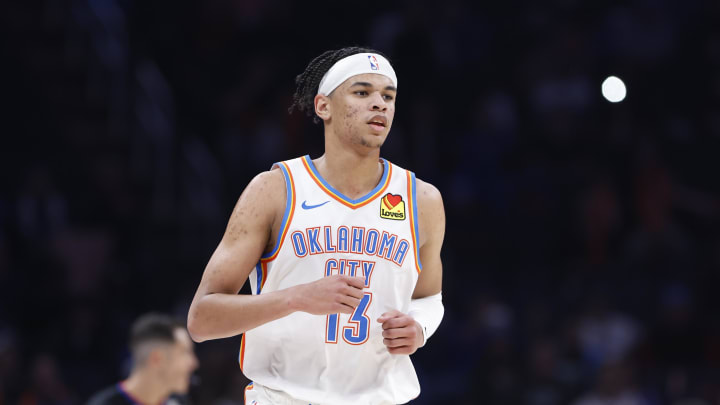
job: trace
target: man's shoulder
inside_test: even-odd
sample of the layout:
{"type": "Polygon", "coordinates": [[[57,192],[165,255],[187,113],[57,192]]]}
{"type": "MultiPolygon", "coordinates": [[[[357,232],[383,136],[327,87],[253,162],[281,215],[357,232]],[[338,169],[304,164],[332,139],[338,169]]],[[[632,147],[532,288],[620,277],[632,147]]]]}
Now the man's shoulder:
{"type": "Polygon", "coordinates": [[[266,197],[268,197],[268,193],[270,193],[269,197],[280,197],[284,196],[286,185],[285,177],[281,169],[274,165],[270,170],[261,172],[254,177],[247,186],[244,192],[247,193],[256,193],[261,194],[266,197]]]}
{"type": "Polygon", "coordinates": [[[286,175],[291,177],[291,174],[285,174],[290,168],[290,167],[299,165],[307,156],[301,156],[290,159],[273,163],[269,170],[261,172],[255,176],[255,177],[250,183],[250,185],[255,185],[260,184],[271,187],[285,189],[286,183],[286,175]]]}
{"type": "Polygon", "coordinates": [[[293,165],[297,171],[298,164],[306,157],[302,156],[291,159],[274,163],[269,170],[258,173],[249,183],[246,187],[244,192],[251,195],[258,194],[262,196],[263,205],[272,200],[283,202],[286,195],[286,191],[290,189],[293,176],[290,172],[293,165]]]}
{"type": "Polygon", "coordinates": [[[279,168],[275,167],[271,169],[260,173],[255,176],[244,189],[239,198],[230,221],[241,219],[246,222],[249,220],[253,223],[262,223],[269,225],[279,217],[284,211],[286,207],[288,185],[286,183],[285,176],[279,168]]]}
{"type": "Polygon", "coordinates": [[[100,391],[95,394],[88,400],[87,405],[137,405],[127,397],[119,388],[116,384],[100,391]]]}
{"type": "MultiPolygon", "coordinates": [[[[415,177],[415,187],[418,194],[418,198],[426,198],[441,199],[441,194],[439,190],[432,184],[428,182],[422,180],[416,176],[415,177]]],[[[414,175],[413,171],[400,166],[392,162],[393,170],[400,170],[402,174],[406,171],[414,175]]]]}
{"type": "Polygon", "coordinates": [[[437,187],[430,183],[424,181],[420,179],[416,179],[416,188],[417,196],[419,203],[431,204],[434,205],[438,204],[442,207],[442,196],[440,192],[437,187]]]}
{"type": "Polygon", "coordinates": [[[431,209],[443,209],[442,195],[438,188],[432,184],[421,179],[416,176],[413,171],[404,168],[392,162],[393,170],[399,170],[403,173],[413,174],[414,178],[416,196],[418,205],[427,207],[431,209]]]}

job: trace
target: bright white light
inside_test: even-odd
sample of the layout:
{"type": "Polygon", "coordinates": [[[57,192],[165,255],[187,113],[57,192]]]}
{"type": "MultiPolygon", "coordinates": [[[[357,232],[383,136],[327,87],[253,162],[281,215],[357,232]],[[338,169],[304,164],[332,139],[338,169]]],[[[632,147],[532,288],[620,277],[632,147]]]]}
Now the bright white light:
{"type": "Polygon", "coordinates": [[[622,101],[626,96],[627,91],[625,85],[622,80],[614,76],[610,76],[606,78],[602,84],[601,88],[603,96],[609,101],[614,103],[622,101]]]}

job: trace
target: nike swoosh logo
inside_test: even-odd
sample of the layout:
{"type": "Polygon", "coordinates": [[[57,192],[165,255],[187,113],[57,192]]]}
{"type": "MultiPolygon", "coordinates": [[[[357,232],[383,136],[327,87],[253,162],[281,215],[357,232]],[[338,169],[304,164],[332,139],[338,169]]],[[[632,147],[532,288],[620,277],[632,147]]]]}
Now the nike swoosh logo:
{"type": "Polygon", "coordinates": [[[303,209],[307,210],[316,208],[326,204],[331,201],[329,201],[329,200],[319,204],[315,205],[307,205],[305,201],[307,200],[303,201],[302,205],[301,205],[303,209]]]}

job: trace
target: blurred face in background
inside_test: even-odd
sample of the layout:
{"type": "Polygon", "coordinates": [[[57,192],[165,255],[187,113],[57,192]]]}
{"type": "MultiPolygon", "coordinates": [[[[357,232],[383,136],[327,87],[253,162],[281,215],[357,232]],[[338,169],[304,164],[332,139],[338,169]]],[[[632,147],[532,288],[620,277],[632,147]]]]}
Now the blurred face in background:
{"type": "Polygon", "coordinates": [[[190,383],[191,375],[198,366],[198,361],[195,355],[193,344],[187,332],[181,328],[177,328],[174,332],[175,340],[173,344],[165,345],[159,350],[157,360],[155,365],[160,381],[169,388],[171,393],[185,394],[188,392],[190,383]]]}

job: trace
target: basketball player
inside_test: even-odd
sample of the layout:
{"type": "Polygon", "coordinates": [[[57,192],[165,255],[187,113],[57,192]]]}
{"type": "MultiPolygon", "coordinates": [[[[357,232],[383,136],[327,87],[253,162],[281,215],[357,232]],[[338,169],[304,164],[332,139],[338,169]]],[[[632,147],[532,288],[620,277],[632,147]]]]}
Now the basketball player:
{"type": "Polygon", "coordinates": [[[189,311],[189,332],[197,342],[243,334],[239,357],[240,367],[253,382],[246,390],[246,404],[394,404],[407,402],[419,395],[420,389],[409,355],[415,352],[437,328],[442,317],[440,252],[444,233],[444,210],[440,194],[434,186],[414,178],[414,174],[379,157],[380,149],[393,125],[398,78],[388,60],[376,51],[355,47],[326,52],[313,60],[298,78],[294,106],[324,123],[325,154],[315,160],[306,156],[278,163],[252,180],[239,198],[221,242],[208,263],[189,311]],[[253,295],[237,295],[248,276],[253,295]]]}
{"type": "Polygon", "coordinates": [[[89,400],[88,405],[133,405],[170,403],[168,399],[172,395],[187,395],[192,372],[199,366],[193,348],[193,344],[184,326],[167,315],[155,314],[146,314],[136,320],[131,329],[130,344],[133,365],[129,378],[96,394],[89,400]]]}

